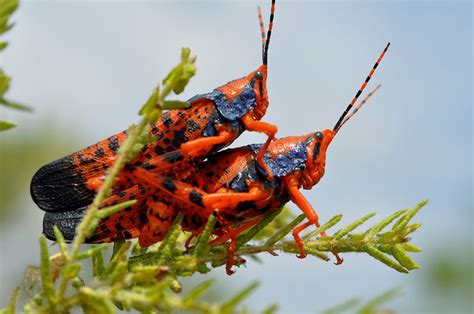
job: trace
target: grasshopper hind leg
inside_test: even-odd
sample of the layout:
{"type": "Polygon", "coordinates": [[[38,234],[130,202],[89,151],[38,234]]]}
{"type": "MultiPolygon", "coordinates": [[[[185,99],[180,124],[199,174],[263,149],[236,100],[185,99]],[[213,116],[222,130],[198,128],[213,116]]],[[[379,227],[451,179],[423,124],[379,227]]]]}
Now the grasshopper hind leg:
{"type": "Polygon", "coordinates": [[[176,216],[176,211],[170,206],[163,201],[151,198],[147,202],[147,222],[141,231],[139,238],[139,243],[141,247],[147,247],[156,243],[163,240],[169,229],[173,221],[176,216]]]}

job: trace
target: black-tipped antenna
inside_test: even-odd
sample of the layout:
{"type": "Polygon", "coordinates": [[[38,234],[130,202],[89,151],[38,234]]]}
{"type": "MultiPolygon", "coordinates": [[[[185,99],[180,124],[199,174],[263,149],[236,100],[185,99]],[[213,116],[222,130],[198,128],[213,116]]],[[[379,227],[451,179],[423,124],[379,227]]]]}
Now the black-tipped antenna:
{"type": "Polygon", "coordinates": [[[337,133],[347,121],[351,119],[363,106],[368,100],[371,96],[372,96],[380,89],[381,85],[379,84],[371,91],[369,93],[353,110],[354,111],[350,112],[335,131],[337,133]]]}
{"type": "Polygon", "coordinates": [[[269,24],[267,33],[266,40],[263,50],[262,60],[264,65],[266,65],[268,62],[268,51],[270,40],[272,30],[273,26],[274,13],[275,9],[275,4],[276,0],[272,0],[272,1],[269,24]]]}
{"type": "Polygon", "coordinates": [[[389,42],[379,57],[369,73],[367,77],[351,102],[345,110],[332,130],[336,131],[349,111],[353,106],[362,92],[365,88],[367,84],[370,80],[376,69],[383,58],[390,45],[390,42],[389,42]]]}

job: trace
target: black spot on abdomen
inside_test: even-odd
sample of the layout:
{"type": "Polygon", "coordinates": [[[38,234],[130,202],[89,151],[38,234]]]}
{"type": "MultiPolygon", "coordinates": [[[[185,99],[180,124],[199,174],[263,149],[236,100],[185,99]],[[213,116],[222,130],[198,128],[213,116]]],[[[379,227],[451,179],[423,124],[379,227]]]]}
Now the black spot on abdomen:
{"type": "Polygon", "coordinates": [[[180,151],[173,151],[175,152],[171,152],[164,155],[163,158],[164,158],[166,162],[171,163],[175,163],[184,159],[183,153],[180,151]]]}
{"type": "Polygon", "coordinates": [[[162,183],[162,186],[167,190],[173,193],[175,192],[177,188],[172,179],[166,178],[165,178],[162,183]]]}
{"type": "Polygon", "coordinates": [[[203,207],[203,203],[202,200],[203,195],[200,193],[194,190],[192,190],[189,195],[189,198],[191,202],[199,206],[203,207]]]}

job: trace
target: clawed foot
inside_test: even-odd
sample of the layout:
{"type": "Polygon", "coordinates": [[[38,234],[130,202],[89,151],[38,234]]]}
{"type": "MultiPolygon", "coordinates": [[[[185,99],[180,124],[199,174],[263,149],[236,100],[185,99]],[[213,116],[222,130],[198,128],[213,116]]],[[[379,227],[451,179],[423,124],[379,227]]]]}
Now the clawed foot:
{"type": "Polygon", "coordinates": [[[226,265],[226,271],[227,275],[231,276],[231,275],[235,273],[236,272],[231,270],[232,266],[236,265],[239,266],[246,263],[246,261],[245,259],[238,256],[236,257],[234,257],[232,262],[228,261],[226,265]]]}
{"type": "MultiPolygon", "coordinates": [[[[307,254],[306,253],[301,253],[297,255],[297,258],[302,259],[306,258],[307,254]]],[[[302,251],[304,252],[304,250],[302,251]]]]}
{"type": "Polygon", "coordinates": [[[190,245],[192,240],[195,236],[194,232],[193,234],[190,235],[187,239],[184,245],[187,251],[191,250],[191,249],[195,247],[190,245]]]}
{"type": "Polygon", "coordinates": [[[236,272],[231,270],[231,269],[233,265],[230,264],[230,266],[227,262],[226,267],[226,274],[229,276],[233,275],[236,272]]]}
{"type": "Polygon", "coordinates": [[[339,265],[343,263],[344,259],[340,257],[338,253],[336,252],[332,252],[332,253],[336,258],[336,262],[333,264],[338,265],[339,265]]]}

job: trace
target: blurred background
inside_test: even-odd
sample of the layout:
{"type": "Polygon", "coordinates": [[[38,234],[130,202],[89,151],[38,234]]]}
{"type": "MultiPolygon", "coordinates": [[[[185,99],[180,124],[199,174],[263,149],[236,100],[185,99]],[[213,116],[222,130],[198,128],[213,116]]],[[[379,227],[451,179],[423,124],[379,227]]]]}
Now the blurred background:
{"type": "MultiPolygon", "coordinates": [[[[403,293],[385,306],[400,312],[472,313],[473,278],[472,95],[472,1],[355,1],[278,1],[270,50],[268,87],[270,104],[265,120],[279,125],[279,136],[297,135],[332,127],[362,82],[386,43],[391,40],[392,45],[368,88],[382,84],[382,88],[342,131],[328,152],[326,176],[313,190],[304,192],[324,221],[340,212],[347,223],[376,210],[378,220],[399,209],[412,207],[425,197],[431,200],[415,219],[424,225],[414,236],[413,243],[423,248],[423,252],[413,255],[422,268],[407,275],[398,273],[366,255],[344,255],[345,263],[339,267],[311,258],[300,260],[291,255],[275,257],[261,255],[263,263],[249,262],[229,278],[222,269],[215,270],[209,275],[219,279],[215,290],[219,296],[229,295],[255,280],[262,282],[260,288],[245,303],[255,310],[277,301],[281,312],[318,312],[355,297],[367,299],[394,287],[401,287],[403,293]]],[[[181,47],[188,46],[197,57],[198,73],[181,97],[186,99],[196,94],[210,91],[230,80],[246,75],[261,63],[261,47],[256,8],[260,4],[267,22],[270,1],[167,1],[149,2],[105,1],[23,1],[13,18],[17,25],[5,37],[11,43],[2,55],[2,68],[13,77],[9,98],[35,107],[33,115],[1,109],[1,119],[17,122],[19,127],[0,134],[0,307],[5,305],[14,287],[20,283],[26,266],[38,264],[38,241],[43,215],[29,197],[29,183],[35,171],[46,163],[96,142],[127,127],[138,120],[136,114],[154,86],[178,61],[181,47]]],[[[233,146],[264,141],[264,135],[244,134],[233,146]]],[[[204,276],[195,276],[193,285],[204,276]]]]}

